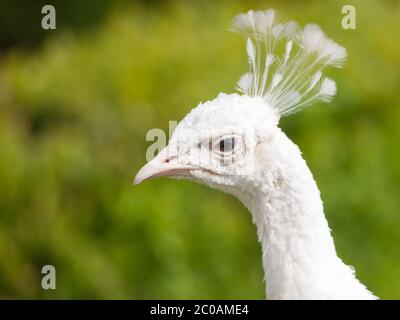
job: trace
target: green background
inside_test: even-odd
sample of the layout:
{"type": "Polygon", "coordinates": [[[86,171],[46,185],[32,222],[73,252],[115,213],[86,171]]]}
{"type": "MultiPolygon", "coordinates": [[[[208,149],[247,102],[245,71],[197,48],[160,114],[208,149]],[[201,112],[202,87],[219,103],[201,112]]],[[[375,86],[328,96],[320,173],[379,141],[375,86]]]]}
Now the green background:
{"type": "Polygon", "coordinates": [[[246,209],[233,197],[194,183],[163,178],[133,188],[132,179],[145,161],[145,152],[150,143],[144,138],[150,128],[168,129],[168,120],[179,120],[201,101],[212,99],[220,92],[232,93],[236,81],[247,68],[243,38],[226,31],[234,14],[252,9],[276,8],[287,18],[302,23],[314,22],[321,25],[328,35],[347,48],[349,57],[345,68],[328,72],[338,83],[338,95],[330,105],[317,104],[280,122],[284,130],[300,147],[320,187],[339,255],[356,269],[358,277],[380,298],[400,299],[400,77],[400,2],[385,0],[351,1],[357,12],[357,30],[343,30],[341,9],[348,1],[178,1],[167,2],[46,1],[57,9],[57,30],[41,30],[41,1],[4,1],[0,8],[0,298],[107,298],[140,299],[145,298],[264,299],[264,289],[260,250],[250,216],[246,209]],[[57,272],[57,290],[41,289],[41,267],[47,264],[55,265],[57,272]]]}

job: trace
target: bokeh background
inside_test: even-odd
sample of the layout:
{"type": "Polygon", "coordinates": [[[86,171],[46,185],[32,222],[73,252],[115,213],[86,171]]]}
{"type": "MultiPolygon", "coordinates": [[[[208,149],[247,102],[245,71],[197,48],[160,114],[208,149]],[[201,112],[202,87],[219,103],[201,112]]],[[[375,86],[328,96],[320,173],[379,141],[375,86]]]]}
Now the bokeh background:
{"type": "Polygon", "coordinates": [[[166,298],[225,299],[229,298],[264,299],[264,289],[260,250],[250,216],[246,209],[233,197],[191,182],[161,179],[133,187],[132,182],[136,172],[145,162],[145,151],[151,143],[144,138],[150,128],[168,129],[168,120],[179,120],[199,102],[214,98],[220,92],[232,93],[236,81],[247,68],[243,38],[226,30],[234,14],[252,9],[277,8],[288,18],[304,23],[313,22],[320,24],[329,35],[348,49],[349,59],[344,69],[328,72],[338,82],[338,94],[333,103],[315,105],[296,115],[282,119],[281,126],[300,147],[320,187],[339,255],[356,268],[358,277],[380,298],[400,299],[400,40],[400,2],[396,0],[351,1],[357,11],[357,30],[343,30],[341,8],[349,1],[141,1],[59,1],[1,0],[0,9],[0,298],[83,298],[162,299],[166,298]],[[57,9],[57,30],[41,30],[41,6],[52,3],[57,9]],[[45,291],[41,287],[41,267],[47,264],[55,265],[57,272],[57,289],[45,291]]]}

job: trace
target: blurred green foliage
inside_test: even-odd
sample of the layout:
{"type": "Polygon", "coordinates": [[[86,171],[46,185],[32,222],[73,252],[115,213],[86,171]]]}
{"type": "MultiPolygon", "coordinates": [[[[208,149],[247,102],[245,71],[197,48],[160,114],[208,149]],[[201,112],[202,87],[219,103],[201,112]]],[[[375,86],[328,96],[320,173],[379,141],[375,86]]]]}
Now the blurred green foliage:
{"type": "MultiPolygon", "coordinates": [[[[0,56],[0,298],[265,298],[260,250],[249,213],[235,198],[190,182],[161,179],[133,188],[132,179],[145,160],[145,152],[150,143],[145,141],[146,132],[155,126],[167,130],[169,120],[179,120],[197,103],[214,98],[220,91],[232,93],[236,80],[247,69],[243,39],[226,31],[232,17],[238,12],[273,7],[297,22],[318,22],[328,34],[348,49],[349,59],[344,69],[331,71],[338,84],[338,97],[329,105],[320,104],[281,121],[281,126],[301,148],[319,184],[339,254],[346,262],[355,266],[359,278],[380,298],[400,298],[400,150],[400,62],[399,55],[400,5],[398,1],[354,0],[357,13],[357,30],[343,30],[340,26],[342,1],[251,1],[189,2],[177,1],[155,5],[119,3],[109,7],[105,18],[89,29],[63,29],[54,33],[47,31],[45,40],[34,49],[15,48],[0,56]],[[41,267],[50,263],[57,268],[57,289],[51,292],[41,289],[41,267]]],[[[61,7],[56,14],[63,15],[61,7]]]]}
{"type": "MultiPolygon", "coordinates": [[[[63,32],[66,28],[78,31],[86,30],[96,26],[105,18],[111,7],[112,2],[105,0],[88,1],[74,0],[63,1],[61,0],[54,0],[50,1],[46,0],[17,0],[2,0],[0,3],[0,48],[5,49],[16,47],[34,47],[41,44],[48,34],[41,27],[41,22],[43,15],[41,12],[44,5],[51,4],[56,8],[57,14],[57,29],[52,31],[53,34],[63,32]]],[[[122,2],[125,0],[115,0],[114,1],[122,2]]]]}

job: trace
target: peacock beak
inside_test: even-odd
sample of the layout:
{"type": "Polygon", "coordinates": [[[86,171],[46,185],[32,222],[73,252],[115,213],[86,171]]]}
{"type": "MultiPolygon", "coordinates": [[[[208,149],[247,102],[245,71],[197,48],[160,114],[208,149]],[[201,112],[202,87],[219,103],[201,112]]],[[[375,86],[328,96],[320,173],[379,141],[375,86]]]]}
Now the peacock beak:
{"type": "Polygon", "coordinates": [[[195,169],[195,167],[179,163],[176,153],[170,151],[169,147],[166,147],[152,160],[143,166],[136,175],[134,182],[135,186],[145,180],[165,176],[171,177],[188,176],[191,170],[195,169]]]}

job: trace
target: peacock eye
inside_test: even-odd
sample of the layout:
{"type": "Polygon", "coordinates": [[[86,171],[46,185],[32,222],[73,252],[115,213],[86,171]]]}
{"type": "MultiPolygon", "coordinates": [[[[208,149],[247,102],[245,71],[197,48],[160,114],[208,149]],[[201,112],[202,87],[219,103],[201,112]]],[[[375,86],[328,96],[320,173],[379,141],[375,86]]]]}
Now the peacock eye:
{"type": "Polygon", "coordinates": [[[222,152],[229,152],[233,150],[235,145],[235,141],[233,137],[228,138],[224,139],[219,142],[219,150],[222,152]]]}

